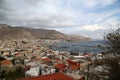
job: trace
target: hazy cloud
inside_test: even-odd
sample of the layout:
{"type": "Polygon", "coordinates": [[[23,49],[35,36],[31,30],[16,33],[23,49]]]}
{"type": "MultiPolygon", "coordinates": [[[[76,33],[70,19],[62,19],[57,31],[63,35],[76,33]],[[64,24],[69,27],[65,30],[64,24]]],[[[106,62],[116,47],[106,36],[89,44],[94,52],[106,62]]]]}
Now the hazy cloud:
{"type": "Polygon", "coordinates": [[[110,5],[118,1],[119,0],[80,0],[78,1],[87,7],[102,7],[110,5]]]}
{"type": "Polygon", "coordinates": [[[103,32],[102,31],[107,31],[110,28],[109,25],[116,25],[120,23],[120,14],[119,16],[120,12],[119,8],[120,6],[119,0],[16,0],[0,0],[0,23],[4,23],[12,25],[32,27],[39,28],[43,28],[54,29],[68,33],[80,33],[89,36],[93,36],[89,34],[92,34],[102,34],[103,32]],[[97,30],[103,30],[101,31],[99,31],[97,30]],[[100,32],[99,33],[96,33],[96,32],[100,32]]]}

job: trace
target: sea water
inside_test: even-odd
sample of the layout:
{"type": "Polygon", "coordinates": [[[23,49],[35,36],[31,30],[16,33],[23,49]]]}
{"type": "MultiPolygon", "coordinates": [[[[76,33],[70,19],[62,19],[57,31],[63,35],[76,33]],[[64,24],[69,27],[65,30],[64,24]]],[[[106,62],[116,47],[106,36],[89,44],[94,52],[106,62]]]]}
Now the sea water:
{"type": "Polygon", "coordinates": [[[103,51],[101,47],[99,46],[101,45],[105,45],[105,42],[102,40],[98,40],[96,41],[81,42],[66,42],[56,43],[52,45],[52,49],[60,51],[65,50],[65,51],[76,52],[81,52],[79,53],[88,52],[99,53],[103,51]]]}

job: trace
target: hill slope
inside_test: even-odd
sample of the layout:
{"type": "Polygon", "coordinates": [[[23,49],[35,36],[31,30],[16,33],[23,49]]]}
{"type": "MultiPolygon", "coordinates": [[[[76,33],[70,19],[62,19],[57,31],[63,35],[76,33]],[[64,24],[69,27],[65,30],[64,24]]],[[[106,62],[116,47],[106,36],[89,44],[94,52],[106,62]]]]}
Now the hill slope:
{"type": "Polygon", "coordinates": [[[70,36],[54,30],[41,29],[37,29],[22,27],[12,27],[8,25],[4,24],[0,24],[0,39],[4,39],[17,38],[28,38],[43,39],[58,39],[70,41],[77,41],[90,40],[90,38],[82,37],[83,36],[79,37],[81,36],[77,37],[79,36],[73,36],[75,35],[70,36]]]}

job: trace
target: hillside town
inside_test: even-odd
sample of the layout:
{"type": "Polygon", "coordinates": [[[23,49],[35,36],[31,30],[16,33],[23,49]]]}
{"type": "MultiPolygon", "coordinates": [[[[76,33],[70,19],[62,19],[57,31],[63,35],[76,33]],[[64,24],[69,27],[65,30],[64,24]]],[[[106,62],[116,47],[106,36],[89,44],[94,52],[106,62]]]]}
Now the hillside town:
{"type": "Polygon", "coordinates": [[[120,80],[120,0],[0,0],[0,80],[120,80]]]}
{"type": "MultiPolygon", "coordinates": [[[[99,80],[104,80],[104,78],[106,79],[109,77],[106,75],[101,75],[99,74],[103,73],[107,74],[108,70],[108,67],[105,66],[93,65],[96,62],[98,65],[97,61],[101,61],[108,58],[108,56],[111,57],[115,57],[108,54],[104,56],[100,53],[96,54],[88,53],[71,53],[67,51],[57,51],[50,49],[48,44],[59,42],[59,40],[38,39],[34,40],[35,39],[29,39],[24,38],[20,39],[14,39],[6,40],[8,39],[0,40],[0,59],[1,57],[0,64],[0,78],[6,80],[45,80],[88,80],[88,76],[90,78],[91,76],[92,80],[96,80],[97,77],[94,76],[94,79],[91,75],[90,77],[90,74],[98,74],[101,79],[99,80]],[[18,74],[22,74],[22,76],[18,76],[18,78],[11,79],[11,78],[8,79],[9,75],[8,78],[5,74],[14,72],[14,71],[18,70],[18,74]],[[19,68],[20,70],[17,69],[19,68]]],[[[14,77],[18,75],[13,75],[14,77]]]]}

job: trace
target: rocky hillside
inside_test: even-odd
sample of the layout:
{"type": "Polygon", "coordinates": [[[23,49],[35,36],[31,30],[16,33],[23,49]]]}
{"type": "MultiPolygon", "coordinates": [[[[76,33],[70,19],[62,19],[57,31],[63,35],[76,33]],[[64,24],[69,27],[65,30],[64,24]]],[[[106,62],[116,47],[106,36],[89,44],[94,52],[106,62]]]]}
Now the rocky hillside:
{"type": "Polygon", "coordinates": [[[81,36],[76,36],[72,35],[72,36],[64,34],[60,32],[53,30],[41,29],[37,29],[22,27],[20,27],[16,26],[18,27],[14,27],[4,24],[0,24],[0,39],[4,39],[17,38],[28,38],[43,39],[58,39],[70,41],[79,41],[90,40],[90,38],[88,38],[81,36]]]}
{"type": "Polygon", "coordinates": [[[31,36],[31,34],[27,31],[23,30],[25,29],[20,29],[9,26],[5,24],[0,24],[0,39],[4,39],[17,38],[22,38],[26,37],[27,38],[31,38],[29,37],[33,38],[33,36],[31,36]]]}
{"type": "Polygon", "coordinates": [[[91,39],[90,38],[79,35],[73,34],[68,34],[68,35],[71,39],[73,41],[77,41],[75,42],[80,41],[90,41],[91,39]]]}

